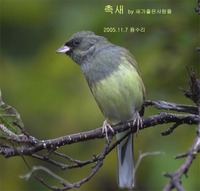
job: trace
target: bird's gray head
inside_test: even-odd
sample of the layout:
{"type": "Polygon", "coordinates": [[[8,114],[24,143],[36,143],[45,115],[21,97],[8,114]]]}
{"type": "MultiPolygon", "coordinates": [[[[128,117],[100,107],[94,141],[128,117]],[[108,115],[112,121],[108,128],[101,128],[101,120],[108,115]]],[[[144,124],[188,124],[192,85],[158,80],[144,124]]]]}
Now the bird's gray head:
{"type": "Polygon", "coordinates": [[[90,31],[81,31],[76,33],[75,33],[64,45],[55,52],[59,53],[64,53],[71,57],[77,64],[81,65],[86,62],[90,59],[92,55],[99,46],[101,46],[101,44],[107,42],[107,39],[101,36],[98,36],[94,33],[90,31]]]}

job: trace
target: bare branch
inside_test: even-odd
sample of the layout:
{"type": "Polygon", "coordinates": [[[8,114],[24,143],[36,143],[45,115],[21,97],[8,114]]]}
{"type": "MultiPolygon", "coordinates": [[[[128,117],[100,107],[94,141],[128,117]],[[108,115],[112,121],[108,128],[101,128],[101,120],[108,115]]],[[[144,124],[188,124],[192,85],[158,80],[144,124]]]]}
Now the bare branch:
{"type": "MultiPolygon", "coordinates": [[[[198,128],[196,133],[196,137],[191,147],[190,147],[186,153],[177,155],[175,158],[176,159],[184,157],[186,157],[185,162],[173,173],[164,173],[165,176],[169,178],[170,178],[170,182],[165,186],[163,191],[169,191],[175,188],[176,188],[176,190],[180,191],[184,190],[181,181],[181,179],[183,175],[187,176],[187,173],[191,166],[193,161],[196,157],[197,153],[200,152],[200,120],[198,120],[198,128]]],[[[198,115],[200,118],[200,80],[197,79],[194,70],[190,71],[187,67],[190,77],[189,86],[190,89],[188,90],[184,90],[185,96],[191,99],[197,105],[198,115]]]]}
{"type": "MultiPolygon", "coordinates": [[[[7,157],[27,155],[32,155],[32,154],[42,150],[46,150],[56,149],[63,146],[88,140],[97,139],[99,139],[105,137],[105,134],[102,134],[102,131],[100,127],[96,129],[84,132],[68,135],[60,137],[54,139],[42,140],[37,140],[36,138],[31,138],[30,142],[27,141],[23,146],[19,146],[15,145],[15,149],[12,145],[7,144],[6,147],[0,148],[0,155],[7,157]]],[[[159,113],[159,114],[151,116],[148,117],[143,119],[143,127],[140,128],[140,130],[161,124],[171,123],[188,124],[198,124],[199,119],[198,115],[191,114],[183,115],[179,114],[163,113],[159,113]]],[[[131,129],[131,133],[136,133],[137,129],[137,127],[133,125],[133,121],[130,121],[125,123],[112,126],[113,130],[114,130],[114,134],[131,129]]]]}
{"type": "Polygon", "coordinates": [[[179,191],[180,189],[180,191],[184,190],[181,183],[181,177],[185,174],[187,177],[187,173],[189,169],[192,164],[193,160],[195,159],[197,154],[200,150],[200,137],[198,134],[192,146],[189,150],[188,152],[183,155],[179,155],[174,158],[179,158],[185,156],[186,156],[185,162],[181,165],[179,169],[173,173],[164,173],[165,176],[171,179],[169,183],[167,184],[163,190],[163,191],[167,191],[171,190],[175,188],[179,191]]]}
{"type": "Polygon", "coordinates": [[[164,101],[154,101],[149,100],[145,101],[144,105],[145,107],[150,106],[154,106],[158,109],[170,110],[173,111],[182,112],[194,114],[198,114],[198,110],[197,107],[188,105],[184,105],[178,104],[173,103],[164,101]]]}
{"type": "Polygon", "coordinates": [[[140,151],[139,156],[135,165],[135,172],[134,175],[136,173],[139,166],[143,159],[148,156],[161,155],[165,155],[165,153],[160,151],[156,151],[154,152],[147,152],[143,153],[141,152],[140,151]]]}

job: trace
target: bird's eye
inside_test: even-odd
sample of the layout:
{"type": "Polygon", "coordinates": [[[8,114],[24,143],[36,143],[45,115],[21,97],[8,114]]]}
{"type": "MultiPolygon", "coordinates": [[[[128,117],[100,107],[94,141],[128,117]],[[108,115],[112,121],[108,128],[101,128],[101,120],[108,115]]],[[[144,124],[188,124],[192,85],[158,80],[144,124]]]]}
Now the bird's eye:
{"type": "Polygon", "coordinates": [[[76,46],[78,46],[80,44],[81,40],[80,38],[75,38],[73,41],[73,45],[76,46]]]}

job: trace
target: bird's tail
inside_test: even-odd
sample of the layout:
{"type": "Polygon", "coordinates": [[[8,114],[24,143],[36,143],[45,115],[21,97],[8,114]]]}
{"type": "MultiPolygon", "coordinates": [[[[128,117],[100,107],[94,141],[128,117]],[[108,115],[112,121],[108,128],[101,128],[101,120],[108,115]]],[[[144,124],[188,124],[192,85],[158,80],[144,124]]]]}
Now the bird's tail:
{"type": "MultiPolygon", "coordinates": [[[[117,150],[118,166],[118,183],[119,187],[124,188],[132,188],[134,185],[134,176],[135,176],[133,156],[133,134],[131,134],[117,146],[117,150]]],[[[125,133],[121,133],[117,134],[117,139],[119,140],[124,134],[125,133]]]]}

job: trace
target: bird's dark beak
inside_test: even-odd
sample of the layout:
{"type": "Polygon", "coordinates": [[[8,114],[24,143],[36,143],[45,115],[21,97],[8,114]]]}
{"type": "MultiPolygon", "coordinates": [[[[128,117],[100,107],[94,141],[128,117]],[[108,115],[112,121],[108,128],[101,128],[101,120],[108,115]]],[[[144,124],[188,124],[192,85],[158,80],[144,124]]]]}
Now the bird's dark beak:
{"type": "Polygon", "coordinates": [[[63,46],[59,48],[56,52],[57,53],[65,53],[69,51],[70,49],[68,46],[64,45],[63,46]]]}

